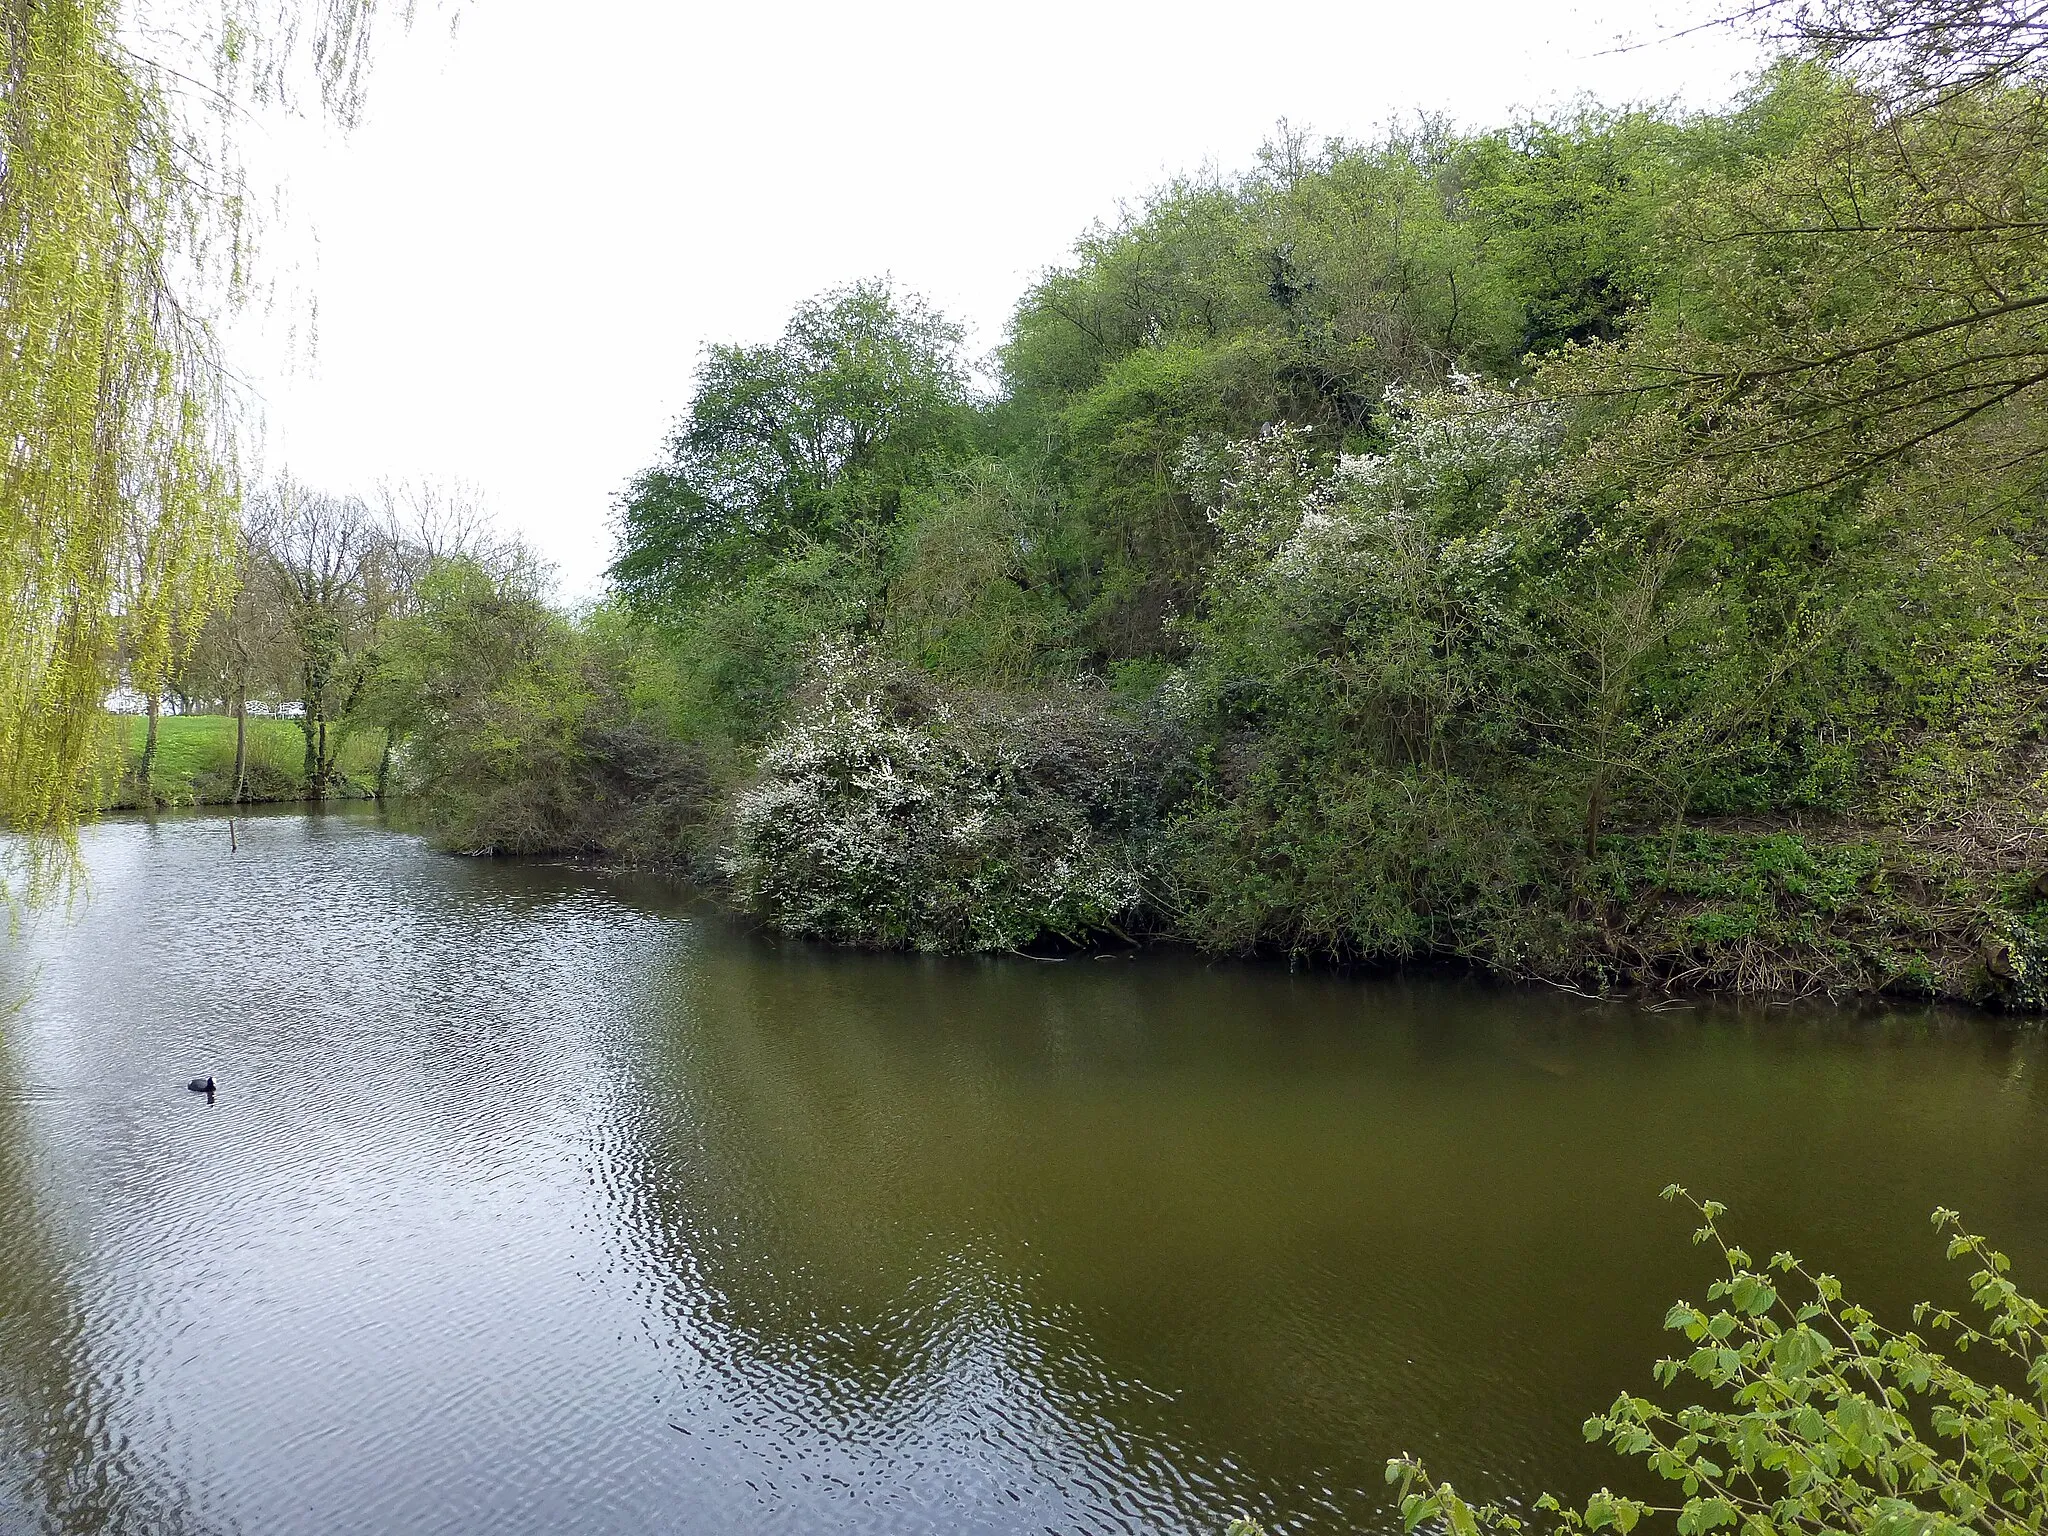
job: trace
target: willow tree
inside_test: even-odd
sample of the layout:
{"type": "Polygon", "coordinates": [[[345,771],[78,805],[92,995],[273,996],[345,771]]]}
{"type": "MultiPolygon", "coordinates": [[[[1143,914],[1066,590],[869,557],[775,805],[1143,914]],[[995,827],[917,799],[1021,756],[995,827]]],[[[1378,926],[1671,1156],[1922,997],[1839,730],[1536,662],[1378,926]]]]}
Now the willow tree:
{"type": "Polygon", "coordinates": [[[63,831],[82,800],[95,764],[99,714],[124,639],[139,675],[162,674],[182,616],[205,612],[223,588],[235,482],[207,328],[177,303],[169,277],[210,212],[179,162],[180,139],[162,90],[123,56],[107,0],[8,0],[0,24],[0,418],[0,817],[26,832],[63,831]]]}
{"type": "Polygon", "coordinates": [[[249,293],[252,204],[232,146],[249,108],[315,99],[345,125],[358,113],[375,0],[315,0],[268,9],[269,0],[170,5],[164,15],[132,14],[113,0],[0,0],[0,825],[26,834],[31,856],[61,844],[96,782],[102,704],[125,662],[131,680],[148,693],[233,584],[232,539],[238,495],[236,396],[218,351],[216,324],[249,293]],[[137,51],[124,24],[156,54],[137,51]]]}

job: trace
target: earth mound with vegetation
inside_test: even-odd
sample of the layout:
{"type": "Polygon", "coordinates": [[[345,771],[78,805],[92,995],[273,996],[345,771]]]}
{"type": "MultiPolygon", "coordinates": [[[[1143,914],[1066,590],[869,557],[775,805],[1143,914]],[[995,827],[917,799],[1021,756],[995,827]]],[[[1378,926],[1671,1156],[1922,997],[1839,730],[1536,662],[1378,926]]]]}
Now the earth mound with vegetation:
{"type": "MultiPolygon", "coordinates": [[[[1282,134],[1246,175],[1181,178],[1085,236],[1020,297],[987,384],[952,321],[886,282],[858,282],[798,306],[778,339],[706,349],[686,414],[618,500],[612,595],[573,618],[551,610],[518,552],[472,537],[355,538],[362,517],[288,487],[250,536],[257,574],[195,652],[194,697],[240,697],[247,638],[269,623],[293,658],[301,719],[376,732],[381,773],[448,847],[674,861],[719,881],[770,926],[840,942],[967,950],[1159,935],[1213,950],[1373,963],[1450,959],[1581,988],[1711,986],[1774,994],[1891,992],[2038,1009],[2048,931],[2048,547],[2040,491],[2048,456],[2048,52],[2026,14],[1901,4],[1788,9],[1783,51],[1723,110],[1575,109],[1475,133],[1429,124],[1362,142],[1282,134]]],[[[328,748],[311,743],[308,778],[328,781],[328,748]]]]}

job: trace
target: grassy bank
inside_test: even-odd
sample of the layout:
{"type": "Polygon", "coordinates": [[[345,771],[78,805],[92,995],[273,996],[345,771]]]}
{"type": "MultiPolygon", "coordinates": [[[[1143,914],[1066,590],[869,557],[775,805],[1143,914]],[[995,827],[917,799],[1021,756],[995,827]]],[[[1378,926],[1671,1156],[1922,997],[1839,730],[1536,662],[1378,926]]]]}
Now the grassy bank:
{"type": "MultiPolygon", "coordinates": [[[[235,720],[227,715],[162,716],[159,720],[157,749],[149,789],[157,805],[227,804],[234,798],[235,720]]],[[[288,719],[250,718],[247,723],[243,800],[250,802],[290,801],[305,798],[304,741],[296,723],[288,719]]],[[[134,808],[144,804],[140,772],[148,727],[144,716],[108,716],[101,810],[134,808]]],[[[340,775],[329,791],[338,798],[370,793],[383,744],[379,732],[354,732],[341,751],[340,775]]]]}

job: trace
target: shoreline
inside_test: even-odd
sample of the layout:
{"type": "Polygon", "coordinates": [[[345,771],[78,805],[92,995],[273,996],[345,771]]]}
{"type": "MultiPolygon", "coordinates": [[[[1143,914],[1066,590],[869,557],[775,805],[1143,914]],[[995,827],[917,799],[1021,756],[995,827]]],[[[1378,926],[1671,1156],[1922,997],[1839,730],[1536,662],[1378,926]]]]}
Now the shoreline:
{"type": "MultiPolygon", "coordinates": [[[[1839,1007],[1957,1006],[2030,1024],[2048,1010],[2042,987],[2048,951],[2024,917],[2029,901],[2048,901],[2023,866],[1970,861],[1878,828],[1843,824],[1770,825],[1752,818],[1739,823],[1696,823],[1660,832],[1611,834],[1572,892],[1545,892],[1543,904],[1559,925],[1556,949],[1518,964],[1448,948],[1382,956],[1295,951],[1270,943],[1215,950],[1175,934],[1163,913],[1135,925],[1137,938],[1099,933],[1083,944],[1051,939],[1016,950],[928,952],[1006,954],[1046,962],[1170,949],[1218,961],[1243,961],[1359,975],[1444,974],[1560,991],[1592,1001],[1723,998],[1771,1004],[1822,1002],[1839,1007]]],[[[512,854],[437,848],[452,857],[563,864],[600,872],[651,875],[686,883],[734,919],[764,933],[838,949],[917,954],[915,947],[852,944],[784,928],[740,905],[701,858],[630,859],[587,849],[512,854]]],[[[431,828],[406,824],[404,800],[355,794],[242,801],[273,815],[326,807],[381,808],[395,830],[420,833],[433,845],[431,828]]],[[[195,801],[158,811],[227,815],[228,801],[195,801]]],[[[106,808],[101,815],[146,816],[157,813],[136,806],[106,808]]]]}

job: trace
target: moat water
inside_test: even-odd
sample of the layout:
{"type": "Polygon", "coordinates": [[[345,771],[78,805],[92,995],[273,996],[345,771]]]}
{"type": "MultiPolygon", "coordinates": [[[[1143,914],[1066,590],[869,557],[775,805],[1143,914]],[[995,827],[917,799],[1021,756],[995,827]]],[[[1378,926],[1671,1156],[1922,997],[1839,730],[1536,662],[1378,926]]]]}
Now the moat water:
{"type": "Polygon", "coordinates": [[[1656,1197],[1674,1179],[1731,1204],[1730,1226],[1760,1252],[1793,1246],[1884,1309],[1965,1296],[1926,1219],[1952,1205],[2013,1253],[2021,1279],[2048,1282],[2048,1055],[2041,1036],[1961,1013],[1622,1005],[1459,981],[1362,979],[1176,956],[948,961],[827,951],[757,936],[674,884],[571,867],[447,858],[364,812],[227,822],[216,815],[104,822],[83,832],[84,891],[69,911],[32,914],[0,952],[0,1530],[295,1533],[750,1532],[1215,1532],[1240,1513],[1286,1532],[1397,1531],[1382,1464],[1412,1450],[1471,1495],[1579,1494],[1629,1475],[1578,1428],[1621,1390],[1649,1391],[1667,1305],[1713,1278],[1684,1214],[1656,1197]],[[184,1087],[211,1072],[214,1102],[184,1087]]]}

